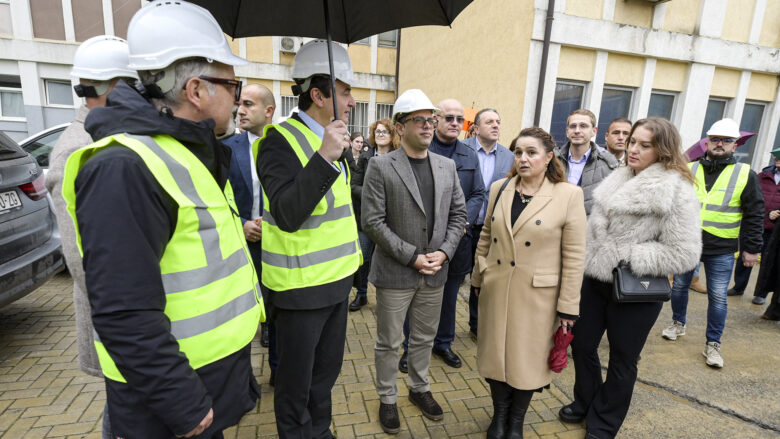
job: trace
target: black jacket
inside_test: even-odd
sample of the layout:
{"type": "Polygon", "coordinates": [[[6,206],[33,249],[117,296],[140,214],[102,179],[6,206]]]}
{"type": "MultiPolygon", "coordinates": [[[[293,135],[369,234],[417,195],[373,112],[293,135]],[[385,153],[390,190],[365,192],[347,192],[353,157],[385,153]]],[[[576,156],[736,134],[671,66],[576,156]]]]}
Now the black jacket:
{"type": "Polygon", "coordinates": [[[361,207],[362,191],[365,174],[368,165],[368,161],[376,155],[376,147],[370,147],[369,149],[361,153],[358,159],[353,173],[351,179],[351,190],[353,202],[353,208],[358,226],[358,230],[362,230],[361,225],[361,207]]]}
{"type": "MultiPolygon", "coordinates": [[[[195,371],[190,366],[170,332],[170,322],[164,312],[166,302],[160,272],[159,261],[176,227],[178,206],[155,179],[141,158],[128,148],[116,145],[108,147],[96,154],[83,166],[76,179],[76,211],[84,252],[83,260],[94,328],[128,383],[106,380],[110,417],[114,435],[129,438],[169,438],[187,433],[199,424],[211,407],[215,411],[214,421],[203,437],[236,424],[243,414],[255,407],[259,393],[249,359],[249,344],[238,352],[195,371]]],[[[108,97],[107,107],[93,109],[86,120],[85,129],[96,139],[123,132],[134,134],[170,134],[192,151],[204,164],[222,187],[227,180],[231,152],[216,140],[212,132],[213,120],[196,123],[159,112],[136,90],[121,81],[108,97]]]]}
{"type": "MultiPolygon", "coordinates": [[[[764,200],[759,181],[755,172],[750,170],[747,183],[740,197],[743,216],[741,221],[739,238],[735,239],[718,237],[702,230],[703,255],[719,255],[741,251],[757,254],[761,253],[762,245],[764,206],[764,200]]],[[[700,167],[704,172],[706,191],[710,190],[725,167],[736,162],[733,156],[726,159],[710,160],[705,156],[700,159],[700,167]]]]}
{"type": "MultiPolygon", "coordinates": [[[[327,160],[317,153],[312,156],[304,169],[292,148],[281,133],[274,129],[269,129],[260,144],[257,163],[257,173],[268,200],[271,213],[280,229],[289,233],[296,232],[314,210],[317,205],[338,178],[345,178],[327,160]]],[[[336,304],[347,299],[352,285],[352,273],[342,279],[323,285],[280,291],[268,290],[268,306],[286,309],[317,309],[336,304]]],[[[292,117],[305,125],[296,113],[292,117]]]]}

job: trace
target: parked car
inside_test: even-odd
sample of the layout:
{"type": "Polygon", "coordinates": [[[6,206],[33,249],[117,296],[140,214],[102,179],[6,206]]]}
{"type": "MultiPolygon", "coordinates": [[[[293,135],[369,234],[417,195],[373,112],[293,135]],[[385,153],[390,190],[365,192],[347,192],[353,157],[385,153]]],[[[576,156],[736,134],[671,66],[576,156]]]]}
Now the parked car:
{"type": "Polygon", "coordinates": [[[49,166],[49,156],[54,146],[64,130],[71,124],[65,123],[47,129],[33,135],[23,140],[19,144],[20,147],[31,155],[37,162],[42,169],[46,172],[49,166]]]}
{"type": "Polygon", "coordinates": [[[0,307],[20,298],[33,291],[55,274],[64,268],[64,260],[52,204],[44,183],[44,173],[34,158],[23,150],[9,137],[0,131],[0,307]]]}

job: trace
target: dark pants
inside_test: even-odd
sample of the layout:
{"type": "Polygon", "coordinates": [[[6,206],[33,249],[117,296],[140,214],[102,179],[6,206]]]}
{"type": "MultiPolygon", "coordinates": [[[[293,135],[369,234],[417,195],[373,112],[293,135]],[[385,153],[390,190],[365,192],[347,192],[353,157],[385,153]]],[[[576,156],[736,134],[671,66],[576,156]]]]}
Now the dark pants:
{"type": "MultiPolygon", "coordinates": [[[[478,297],[475,293],[473,287],[470,287],[469,302],[469,327],[471,332],[477,333],[478,319],[478,297]]],[[[475,253],[478,244],[483,225],[474,225],[472,228],[472,258],[475,253]]]]}
{"type": "Polygon", "coordinates": [[[347,317],[347,299],[337,304],[316,310],[299,310],[275,309],[276,338],[278,342],[279,366],[277,370],[274,398],[274,405],[278,436],[282,438],[308,439],[317,438],[330,438],[331,411],[332,407],[331,392],[340,372],[343,359],[347,317]]]}
{"type": "Polygon", "coordinates": [[[573,329],[575,335],[572,344],[572,351],[575,368],[575,378],[573,410],[575,414],[585,416],[588,433],[600,439],[613,438],[619,430],[628,411],[637,375],[637,362],[648,335],[662,309],[662,303],[616,303],[608,298],[613,284],[599,281],[586,276],[583,283],[580,302],[580,317],[573,329]],[[598,347],[606,329],[609,343],[609,361],[606,380],[602,381],[601,363],[598,354],[598,347]]]}
{"type": "MultiPolygon", "coordinates": [[[[439,351],[449,350],[455,334],[456,313],[457,301],[459,288],[463,281],[466,275],[457,275],[448,277],[444,287],[440,314],[440,318],[436,335],[434,341],[433,349],[439,351]]],[[[405,319],[403,328],[404,336],[403,346],[404,352],[408,352],[409,328],[409,319],[408,314],[405,319]]]]}
{"type": "Polygon", "coordinates": [[[363,258],[363,264],[355,274],[355,280],[354,285],[356,288],[356,295],[359,296],[366,297],[367,293],[368,275],[369,277],[371,259],[375,244],[373,242],[364,232],[358,231],[359,242],[363,258]]]}
{"type": "Polygon", "coordinates": [[[271,372],[275,372],[277,369],[279,361],[277,345],[276,332],[276,327],[274,322],[272,319],[268,319],[266,323],[268,330],[269,339],[268,356],[268,361],[271,372]]]}
{"type": "MultiPolygon", "coordinates": [[[[740,250],[739,256],[736,262],[734,272],[734,282],[735,284],[733,289],[739,292],[743,292],[746,288],[749,281],[750,275],[753,267],[745,267],[742,260],[742,253],[740,250]]],[[[766,250],[773,231],[765,229],[763,233],[762,255],[766,250]]],[[[766,292],[764,292],[762,297],[766,298],[766,292]]],[[[754,295],[758,296],[761,294],[756,294],[754,295]]]]}
{"type": "Polygon", "coordinates": [[[773,293],[772,299],[769,305],[764,314],[769,318],[773,320],[780,320],[780,291],[775,290],[773,293]]]}

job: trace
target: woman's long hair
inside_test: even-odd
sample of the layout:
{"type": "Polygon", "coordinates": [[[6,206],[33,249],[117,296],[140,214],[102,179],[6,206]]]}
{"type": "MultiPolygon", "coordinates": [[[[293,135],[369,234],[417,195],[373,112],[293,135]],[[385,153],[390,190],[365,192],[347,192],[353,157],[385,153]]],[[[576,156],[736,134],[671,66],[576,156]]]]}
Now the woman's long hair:
{"type": "MultiPolygon", "coordinates": [[[[519,138],[526,137],[530,137],[540,140],[546,153],[554,152],[551,160],[548,164],[545,173],[546,178],[553,183],[558,183],[566,181],[564,171],[562,166],[554,151],[556,144],[552,136],[544,130],[538,127],[530,127],[522,130],[516,138],[512,140],[509,149],[514,153],[519,138]]],[[[518,175],[514,161],[507,177],[511,178],[518,175]]]]}
{"type": "Polygon", "coordinates": [[[394,150],[398,148],[400,144],[400,138],[395,129],[394,125],[389,118],[384,118],[374,122],[370,125],[369,134],[369,142],[372,147],[376,148],[378,147],[375,141],[375,134],[374,134],[378,124],[382,124],[389,131],[390,143],[390,150],[394,150]]]}
{"type": "Polygon", "coordinates": [[[650,118],[641,119],[634,123],[629,134],[629,149],[630,147],[630,140],[635,130],[639,127],[643,127],[652,133],[652,137],[651,144],[658,154],[658,162],[663,164],[666,169],[678,172],[681,176],[692,184],[695,182],[694,177],[687,165],[687,161],[682,152],[682,148],[681,137],[676,127],[669,121],[663,118],[655,117],[648,117],[650,118]]]}

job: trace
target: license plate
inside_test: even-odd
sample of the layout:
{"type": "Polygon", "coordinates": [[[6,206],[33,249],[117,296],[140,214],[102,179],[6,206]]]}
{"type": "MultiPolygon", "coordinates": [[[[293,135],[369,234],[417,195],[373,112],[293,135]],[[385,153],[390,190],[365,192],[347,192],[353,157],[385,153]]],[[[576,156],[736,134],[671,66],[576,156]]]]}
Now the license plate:
{"type": "Polygon", "coordinates": [[[21,208],[22,204],[20,199],[16,191],[9,191],[0,193],[0,214],[5,213],[13,209],[21,208]]]}

